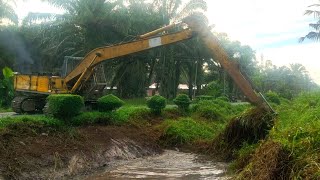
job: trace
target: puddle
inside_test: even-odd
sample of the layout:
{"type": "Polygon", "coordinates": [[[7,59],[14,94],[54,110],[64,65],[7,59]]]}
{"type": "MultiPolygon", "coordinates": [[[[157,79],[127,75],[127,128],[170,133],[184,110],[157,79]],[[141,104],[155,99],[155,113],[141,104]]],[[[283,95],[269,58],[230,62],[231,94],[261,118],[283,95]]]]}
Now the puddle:
{"type": "Polygon", "coordinates": [[[166,150],[163,154],[149,157],[136,159],[122,164],[121,163],[114,167],[108,168],[103,172],[87,178],[85,179],[95,179],[99,180],[106,179],[183,179],[187,180],[202,179],[211,179],[224,180],[229,178],[225,174],[225,173],[227,167],[226,163],[215,162],[209,159],[204,156],[200,156],[196,154],[180,152],[178,151],[166,150]]]}

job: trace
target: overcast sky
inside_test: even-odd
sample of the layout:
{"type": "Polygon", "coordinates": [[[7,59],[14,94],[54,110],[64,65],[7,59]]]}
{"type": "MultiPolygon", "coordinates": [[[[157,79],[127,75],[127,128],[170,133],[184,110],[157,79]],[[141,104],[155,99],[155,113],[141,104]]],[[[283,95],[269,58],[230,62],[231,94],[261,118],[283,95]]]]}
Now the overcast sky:
{"type": "MultiPolygon", "coordinates": [[[[258,59],[263,55],[265,60],[272,60],[273,64],[278,65],[287,65],[291,63],[301,63],[306,67],[314,81],[320,84],[320,43],[308,41],[302,43],[298,43],[298,39],[309,31],[308,25],[314,18],[303,15],[308,5],[318,2],[318,0],[240,0],[207,0],[208,4],[208,10],[207,14],[211,24],[215,24],[216,31],[222,32],[226,32],[232,40],[238,40],[243,44],[250,45],[256,52],[258,59]]],[[[38,0],[30,0],[25,2],[21,0],[17,2],[16,10],[21,20],[29,12],[41,12],[62,13],[62,11],[52,7],[49,5],[38,0]]]]}

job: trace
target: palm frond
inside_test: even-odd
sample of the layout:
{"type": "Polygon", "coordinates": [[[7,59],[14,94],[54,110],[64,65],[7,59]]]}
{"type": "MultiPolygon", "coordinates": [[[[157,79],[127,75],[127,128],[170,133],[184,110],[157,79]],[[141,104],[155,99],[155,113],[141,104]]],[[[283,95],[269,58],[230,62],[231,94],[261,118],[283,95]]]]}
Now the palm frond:
{"type": "Polygon", "coordinates": [[[320,17],[320,11],[312,10],[306,10],[304,14],[305,15],[312,15],[316,18],[320,17]]]}
{"type": "Polygon", "coordinates": [[[320,41],[320,32],[316,32],[312,31],[313,32],[309,32],[306,36],[300,38],[299,41],[299,42],[303,42],[306,38],[312,40],[316,41],[320,41]]]}
{"type": "Polygon", "coordinates": [[[30,24],[36,22],[44,22],[57,20],[57,19],[62,17],[63,16],[59,14],[47,13],[36,13],[30,12],[23,20],[22,24],[25,25],[29,23],[30,24]]]}
{"type": "Polygon", "coordinates": [[[7,19],[16,24],[18,24],[18,17],[14,10],[8,3],[1,1],[0,2],[0,19],[7,19]]]}
{"type": "Polygon", "coordinates": [[[309,7],[319,7],[320,5],[320,4],[313,4],[311,5],[307,6],[309,7]]]}
{"type": "MultiPolygon", "coordinates": [[[[174,21],[180,20],[188,16],[198,14],[202,14],[203,17],[205,17],[204,13],[207,9],[207,5],[206,1],[202,0],[192,0],[188,2],[177,15],[174,20],[176,20],[174,21]]],[[[206,17],[205,19],[207,19],[206,17]]]]}
{"type": "Polygon", "coordinates": [[[318,23],[310,23],[309,26],[314,29],[318,31],[319,31],[320,27],[320,24],[318,23]]]}

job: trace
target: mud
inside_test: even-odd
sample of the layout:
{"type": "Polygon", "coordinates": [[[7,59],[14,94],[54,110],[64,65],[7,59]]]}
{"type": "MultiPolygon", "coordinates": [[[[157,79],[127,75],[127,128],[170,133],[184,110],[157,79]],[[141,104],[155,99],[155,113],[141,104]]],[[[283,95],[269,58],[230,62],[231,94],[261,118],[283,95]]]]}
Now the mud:
{"type": "Polygon", "coordinates": [[[161,150],[157,144],[156,138],[146,130],[138,128],[126,126],[119,127],[113,126],[91,126],[82,128],[76,129],[67,133],[60,133],[32,132],[32,130],[20,130],[19,133],[9,132],[2,132],[0,139],[0,174],[2,178],[9,179],[69,179],[79,175],[90,174],[100,168],[111,167],[120,160],[131,160],[137,158],[159,154],[161,150]]]}

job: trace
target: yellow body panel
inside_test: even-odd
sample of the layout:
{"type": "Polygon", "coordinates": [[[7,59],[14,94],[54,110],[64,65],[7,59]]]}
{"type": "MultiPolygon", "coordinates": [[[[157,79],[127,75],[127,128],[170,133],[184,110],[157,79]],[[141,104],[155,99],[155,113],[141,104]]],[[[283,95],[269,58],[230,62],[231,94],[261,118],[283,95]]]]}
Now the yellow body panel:
{"type": "Polygon", "coordinates": [[[15,88],[18,89],[25,90],[29,90],[30,88],[30,76],[28,75],[18,75],[20,76],[16,76],[15,81],[15,88]]]}
{"type": "Polygon", "coordinates": [[[38,76],[31,76],[31,85],[30,90],[32,91],[36,91],[37,90],[37,86],[38,82],[37,83],[38,79],[38,76]]]}
{"type": "Polygon", "coordinates": [[[39,92],[52,92],[50,91],[49,90],[49,78],[46,76],[38,76],[38,78],[37,83],[38,81],[37,90],[39,92]]]}
{"type": "Polygon", "coordinates": [[[67,93],[68,91],[64,82],[64,79],[60,77],[53,76],[47,76],[27,75],[15,75],[14,80],[14,86],[15,90],[20,91],[25,91],[37,93],[53,94],[58,93],[67,93]]]}

